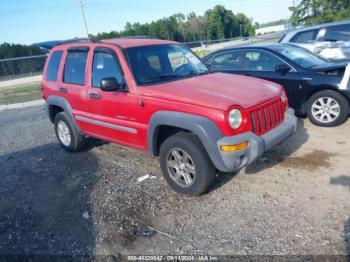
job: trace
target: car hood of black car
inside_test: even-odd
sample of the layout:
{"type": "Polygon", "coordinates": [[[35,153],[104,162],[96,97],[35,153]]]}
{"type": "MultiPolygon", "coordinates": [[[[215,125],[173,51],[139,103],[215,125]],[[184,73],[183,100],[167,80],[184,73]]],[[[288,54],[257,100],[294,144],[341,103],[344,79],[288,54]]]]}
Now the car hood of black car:
{"type": "Polygon", "coordinates": [[[316,71],[326,71],[338,69],[344,69],[344,71],[346,67],[350,62],[350,61],[346,61],[348,62],[338,62],[340,63],[333,62],[329,62],[318,65],[312,67],[311,70],[316,71]]]}

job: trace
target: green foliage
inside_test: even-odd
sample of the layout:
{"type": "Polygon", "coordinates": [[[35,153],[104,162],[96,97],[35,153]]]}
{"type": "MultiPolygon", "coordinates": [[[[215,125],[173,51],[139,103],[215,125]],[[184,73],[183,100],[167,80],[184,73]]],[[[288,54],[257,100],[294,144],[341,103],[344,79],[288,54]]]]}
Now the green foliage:
{"type": "Polygon", "coordinates": [[[18,44],[2,43],[4,44],[0,44],[0,59],[11,58],[17,57],[28,56],[44,54],[45,52],[38,47],[23,45],[18,44]]]}
{"type": "Polygon", "coordinates": [[[337,21],[339,20],[350,19],[350,0],[301,0],[297,6],[289,8],[292,13],[291,20],[294,25],[299,24],[311,25],[320,23],[337,21]]]}
{"type": "Polygon", "coordinates": [[[255,35],[255,30],[250,19],[241,13],[234,15],[232,11],[227,9],[223,6],[217,5],[213,9],[207,10],[203,16],[197,16],[193,11],[186,16],[182,13],[178,13],[152,22],[143,24],[137,23],[127,23],[121,32],[113,31],[108,33],[104,32],[89,36],[93,39],[102,39],[115,38],[125,36],[146,36],[172,40],[183,42],[188,41],[208,40],[219,39],[237,37],[241,35],[240,29],[242,29],[242,36],[250,36],[255,35]]]}

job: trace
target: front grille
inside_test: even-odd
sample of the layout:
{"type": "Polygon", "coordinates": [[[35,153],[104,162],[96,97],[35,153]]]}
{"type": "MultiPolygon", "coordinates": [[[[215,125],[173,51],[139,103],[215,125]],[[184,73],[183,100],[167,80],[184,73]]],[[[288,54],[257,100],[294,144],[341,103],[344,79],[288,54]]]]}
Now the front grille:
{"type": "Polygon", "coordinates": [[[251,120],[252,130],[256,135],[261,135],[269,131],[281,123],[284,119],[284,113],[285,109],[283,104],[280,98],[278,98],[269,102],[250,111],[250,116],[251,120]]]}

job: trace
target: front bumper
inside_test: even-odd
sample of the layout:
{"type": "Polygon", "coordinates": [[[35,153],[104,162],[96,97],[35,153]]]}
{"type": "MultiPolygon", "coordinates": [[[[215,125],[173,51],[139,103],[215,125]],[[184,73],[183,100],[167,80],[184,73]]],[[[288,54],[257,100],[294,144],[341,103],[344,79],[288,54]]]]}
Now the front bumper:
{"type": "Polygon", "coordinates": [[[239,135],[228,137],[223,137],[217,141],[217,145],[225,170],[219,170],[225,172],[231,172],[239,169],[251,163],[258,158],[265,152],[283,141],[296,132],[297,124],[297,119],[295,116],[293,109],[289,108],[285,113],[285,117],[283,122],[279,125],[263,135],[259,137],[255,134],[251,132],[246,132],[239,135]],[[226,152],[220,151],[220,145],[230,145],[239,144],[245,141],[249,141],[249,146],[245,149],[239,151],[231,152],[226,152]]]}

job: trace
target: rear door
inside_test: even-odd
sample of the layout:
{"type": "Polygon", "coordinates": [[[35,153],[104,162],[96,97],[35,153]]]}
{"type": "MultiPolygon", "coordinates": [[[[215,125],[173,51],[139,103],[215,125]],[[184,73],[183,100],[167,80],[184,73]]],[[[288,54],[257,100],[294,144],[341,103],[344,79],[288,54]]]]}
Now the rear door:
{"type": "Polygon", "coordinates": [[[59,84],[58,89],[60,93],[60,96],[64,97],[69,103],[72,109],[73,116],[77,121],[80,127],[84,132],[88,131],[86,123],[78,120],[77,116],[89,117],[87,102],[86,73],[86,69],[88,55],[89,51],[89,47],[85,46],[77,46],[66,49],[64,56],[64,66],[61,78],[59,84]]]}
{"type": "Polygon", "coordinates": [[[316,53],[324,57],[332,59],[350,59],[350,23],[345,23],[347,24],[342,24],[338,25],[328,26],[320,30],[319,38],[317,44],[317,48],[316,53]]]}
{"type": "Polygon", "coordinates": [[[87,103],[91,114],[90,118],[80,119],[87,122],[89,126],[90,134],[101,138],[141,149],[145,149],[142,137],[146,137],[145,132],[146,128],[140,124],[140,118],[142,115],[142,107],[140,107],[137,94],[131,91],[127,86],[116,49],[103,46],[97,46],[91,52],[91,57],[89,65],[88,98],[87,103]],[[124,91],[105,92],[100,89],[101,79],[111,77],[117,79],[118,83],[125,83],[124,91]]]}

